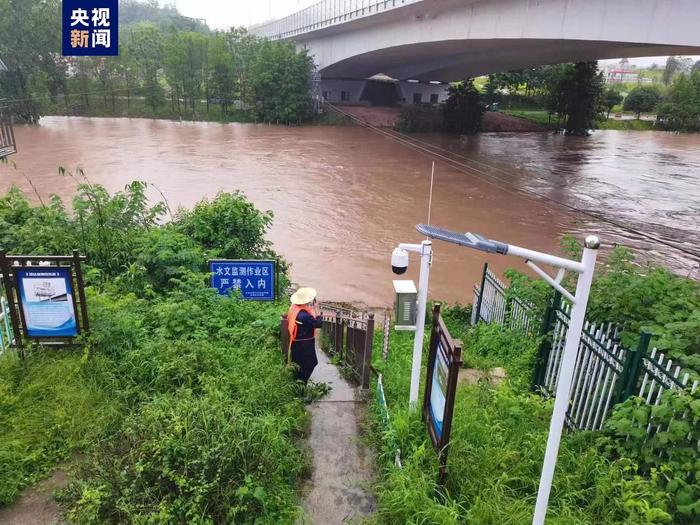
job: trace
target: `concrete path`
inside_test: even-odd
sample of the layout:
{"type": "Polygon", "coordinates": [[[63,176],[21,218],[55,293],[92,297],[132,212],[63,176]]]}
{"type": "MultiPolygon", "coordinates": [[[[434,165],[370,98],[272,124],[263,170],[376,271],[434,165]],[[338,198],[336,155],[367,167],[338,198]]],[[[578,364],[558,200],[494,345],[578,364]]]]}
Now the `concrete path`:
{"type": "Polygon", "coordinates": [[[337,368],[331,364],[325,353],[318,348],[319,364],[312,377],[312,381],[329,383],[333,389],[328,396],[310,406],[309,410],[312,416],[311,433],[308,443],[313,454],[314,473],[308,484],[304,508],[306,516],[299,522],[305,525],[340,525],[350,523],[358,523],[365,517],[373,513],[375,508],[375,500],[369,491],[374,467],[371,452],[360,440],[360,426],[365,408],[365,404],[356,398],[357,390],[341,377],[337,368]]]}

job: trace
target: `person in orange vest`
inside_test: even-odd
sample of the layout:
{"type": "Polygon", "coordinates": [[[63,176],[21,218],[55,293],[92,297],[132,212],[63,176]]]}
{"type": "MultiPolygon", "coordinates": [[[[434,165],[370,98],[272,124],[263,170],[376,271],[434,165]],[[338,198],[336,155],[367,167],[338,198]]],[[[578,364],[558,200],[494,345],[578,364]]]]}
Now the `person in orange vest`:
{"type": "Polygon", "coordinates": [[[291,306],[288,313],[288,328],[290,336],[290,344],[288,352],[289,365],[293,361],[298,367],[295,374],[296,379],[307,384],[309,379],[318,363],[315,344],[315,334],[317,329],[322,328],[323,320],[318,308],[316,299],[317,293],[313,288],[300,288],[291,297],[291,306]]]}

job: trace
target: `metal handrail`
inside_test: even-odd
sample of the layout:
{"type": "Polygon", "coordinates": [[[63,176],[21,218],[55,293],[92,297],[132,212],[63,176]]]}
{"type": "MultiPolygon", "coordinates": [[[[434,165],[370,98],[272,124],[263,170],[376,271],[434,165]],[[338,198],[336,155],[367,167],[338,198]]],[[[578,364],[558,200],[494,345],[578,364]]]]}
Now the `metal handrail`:
{"type": "Polygon", "coordinates": [[[395,9],[419,2],[424,0],[324,0],[284,18],[252,26],[248,29],[252,34],[268,38],[272,40],[281,40],[324,28],[373,15],[379,12],[383,12],[395,9]]]}
{"type": "Polygon", "coordinates": [[[11,116],[6,111],[7,107],[0,107],[0,159],[16,152],[16,144],[11,116]]]}

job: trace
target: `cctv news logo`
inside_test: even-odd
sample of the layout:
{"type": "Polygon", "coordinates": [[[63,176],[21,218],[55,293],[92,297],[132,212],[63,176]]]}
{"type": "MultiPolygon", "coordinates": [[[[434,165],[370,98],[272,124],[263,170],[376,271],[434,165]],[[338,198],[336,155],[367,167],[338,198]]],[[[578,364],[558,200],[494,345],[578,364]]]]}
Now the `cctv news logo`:
{"type": "Polygon", "coordinates": [[[62,48],[64,56],[118,56],[118,0],[63,0],[62,15],[62,48]]]}

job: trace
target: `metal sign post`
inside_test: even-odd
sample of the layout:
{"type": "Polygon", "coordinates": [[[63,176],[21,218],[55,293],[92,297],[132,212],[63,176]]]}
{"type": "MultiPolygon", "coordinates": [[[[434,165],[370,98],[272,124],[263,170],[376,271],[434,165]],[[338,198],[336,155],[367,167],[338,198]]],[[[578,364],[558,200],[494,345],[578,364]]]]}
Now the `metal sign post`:
{"type": "Polygon", "coordinates": [[[582,261],[578,262],[485,238],[477,234],[470,233],[462,234],[426,225],[418,225],[417,230],[428,237],[489,253],[518,256],[526,260],[528,266],[572,303],[571,318],[561,365],[553,411],[533,521],[533,525],[543,525],[545,519],[566,413],[570,398],[572,379],[594,272],[600,242],[597,236],[590,236],[585,239],[582,261]],[[575,295],[571,295],[561,284],[567,270],[579,274],[575,295]],[[553,278],[536,264],[548,264],[558,269],[557,277],[553,278]]]}

